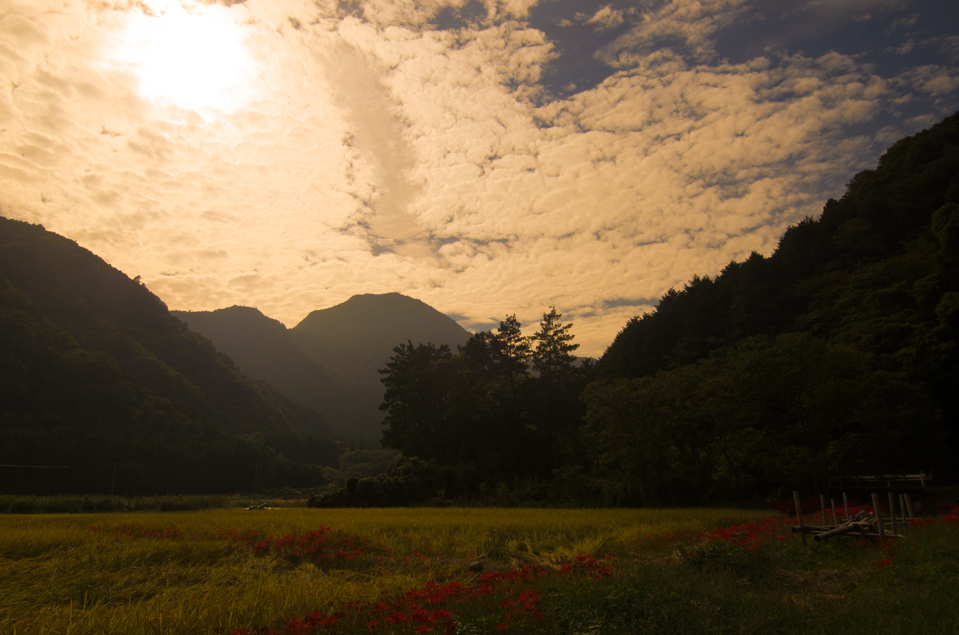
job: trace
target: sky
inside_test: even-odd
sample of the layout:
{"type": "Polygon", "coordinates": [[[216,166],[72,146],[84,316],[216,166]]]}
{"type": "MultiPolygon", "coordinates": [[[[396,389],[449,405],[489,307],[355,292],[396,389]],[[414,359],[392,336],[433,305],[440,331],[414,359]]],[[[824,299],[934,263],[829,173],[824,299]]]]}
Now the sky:
{"type": "Polygon", "coordinates": [[[600,356],[631,317],[652,310],[663,293],[757,252],[769,256],[788,226],[820,213],[826,200],[839,197],[855,172],[874,167],[884,149],[959,109],[959,3],[948,0],[168,0],[0,0],[0,215],[33,222],[75,240],[156,293],[173,310],[211,310],[235,305],[252,306],[292,328],[311,311],[334,306],[357,294],[398,292],[420,299],[474,331],[491,329],[514,313],[529,336],[552,305],[570,322],[582,355],[600,356]]]}

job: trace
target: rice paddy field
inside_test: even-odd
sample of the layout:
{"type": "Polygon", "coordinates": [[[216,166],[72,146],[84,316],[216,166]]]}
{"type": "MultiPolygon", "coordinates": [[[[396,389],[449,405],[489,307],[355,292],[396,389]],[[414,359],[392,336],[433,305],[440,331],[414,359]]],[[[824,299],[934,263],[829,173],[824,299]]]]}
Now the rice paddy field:
{"type": "Polygon", "coordinates": [[[959,633],[959,512],[951,509],[912,523],[905,538],[879,543],[851,536],[803,544],[790,530],[796,519],[782,514],[740,509],[572,510],[544,509],[409,508],[320,510],[295,508],[265,510],[225,509],[193,511],[78,514],[0,514],[0,633],[222,633],[230,635],[336,633],[849,633],[959,633]]]}

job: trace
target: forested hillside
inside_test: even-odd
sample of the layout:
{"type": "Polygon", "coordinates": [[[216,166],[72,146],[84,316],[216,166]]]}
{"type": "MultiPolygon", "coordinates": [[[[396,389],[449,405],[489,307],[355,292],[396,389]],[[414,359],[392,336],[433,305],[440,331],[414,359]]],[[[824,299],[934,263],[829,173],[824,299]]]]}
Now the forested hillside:
{"type": "Polygon", "coordinates": [[[788,229],[771,258],[755,254],[742,263],[731,262],[716,279],[694,278],[683,290],[667,292],[656,310],[629,322],[598,363],[598,376],[608,380],[592,385],[585,395],[589,435],[595,444],[594,469],[605,484],[627,499],[657,500],[722,492],[746,495],[777,485],[819,487],[830,477],[867,472],[935,470],[947,479],[956,465],[959,370],[959,115],[954,115],[932,128],[897,143],[883,155],[877,168],[856,174],[841,201],[828,200],[819,219],[810,218],[788,229]]]}
{"type": "Polygon", "coordinates": [[[33,225],[0,217],[0,464],[66,466],[70,469],[3,468],[2,488],[6,491],[54,491],[138,493],[177,491],[234,491],[275,484],[315,485],[321,480],[318,469],[293,464],[290,460],[319,464],[336,463],[336,452],[326,424],[318,414],[255,384],[236,369],[232,361],[169,314],[165,305],[144,287],[73,242],[33,225]]]}
{"type": "Polygon", "coordinates": [[[476,333],[458,354],[440,347],[400,346],[383,372],[386,389],[384,442],[407,456],[384,477],[359,481],[317,504],[373,504],[391,497],[407,500],[459,492],[482,497],[494,489],[520,503],[541,500],[617,505],[681,504],[777,497],[793,489],[821,493],[832,479],[859,474],[931,471],[938,480],[954,479],[959,445],[959,346],[959,113],[928,130],[897,143],[884,154],[877,168],[857,174],[840,201],[828,200],[819,219],[808,218],[787,230],[774,254],[731,263],[714,279],[696,276],[681,291],[669,290],[654,311],[630,320],[591,372],[575,369],[564,354],[559,365],[544,363],[544,350],[533,351],[570,328],[546,317],[533,337],[522,336],[513,317],[503,321],[498,332],[476,333]]]}
{"type": "Polygon", "coordinates": [[[897,143],[883,155],[877,168],[856,174],[841,201],[828,200],[819,219],[808,218],[785,232],[775,253],[767,259],[756,253],[742,263],[732,262],[715,279],[695,277],[682,291],[670,290],[653,312],[631,320],[598,362],[601,377],[638,377],[696,361],[717,349],[754,335],[802,331],[848,344],[875,355],[889,368],[916,371],[915,365],[934,364],[925,370],[944,376],[943,358],[914,357],[954,343],[956,320],[957,262],[959,251],[959,113],[930,129],[897,143]]]}

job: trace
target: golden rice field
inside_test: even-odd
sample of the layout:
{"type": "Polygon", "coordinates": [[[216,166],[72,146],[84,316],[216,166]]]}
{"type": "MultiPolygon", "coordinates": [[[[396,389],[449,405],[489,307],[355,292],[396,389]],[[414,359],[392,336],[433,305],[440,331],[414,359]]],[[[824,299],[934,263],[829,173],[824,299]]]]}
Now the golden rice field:
{"type": "MultiPolygon", "coordinates": [[[[899,593],[914,613],[925,601],[956,605],[957,592],[939,589],[950,580],[959,588],[959,549],[955,522],[916,528],[909,544],[800,547],[788,530],[791,520],[762,511],[721,509],[595,510],[389,508],[385,509],[335,509],[213,510],[200,512],[0,515],[0,633],[220,633],[231,634],[386,633],[543,633],[800,632],[819,622],[821,632],[841,632],[853,620],[863,620],[859,604],[872,614],[897,576],[906,575],[911,589],[921,587],[924,577],[937,587],[936,593],[899,593]]],[[[951,609],[917,624],[911,618],[901,622],[906,628],[949,628],[958,623],[951,609]]],[[[911,632],[876,628],[870,632],[911,632]]]]}
{"type": "Polygon", "coordinates": [[[190,633],[271,624],[279,617],[341,610],[351,602],[369,603],[396,596],[433,580],[476,577],[466,567],[480,557],[487,570],[520,562],[539,563],[572,558],[580,554],[626,553],[637,550],[645,535],[699,531],[763,516],[755,511],[694,510],[576,510],[391,508],[387,509],[335,509],[220,510],[184,513],[33,515],[0,516],[0,630],[4,632],[88,633],[97,632],[137,632],[190,633]],[[226,532],[278,537],[304,534],[322,527],[365,539],[374,547],[399,557],[391,567],[318,567],[306,561],[295,564],[281,558],[256,556],[245,544],[224,536],[226,532]],[[174,529],[183,536],[173,539],[136,538],[122,533],[125,526],[160,532],[174,529]],[[413,553],[428,555],[418,567],[402,561],[413,553]]]}

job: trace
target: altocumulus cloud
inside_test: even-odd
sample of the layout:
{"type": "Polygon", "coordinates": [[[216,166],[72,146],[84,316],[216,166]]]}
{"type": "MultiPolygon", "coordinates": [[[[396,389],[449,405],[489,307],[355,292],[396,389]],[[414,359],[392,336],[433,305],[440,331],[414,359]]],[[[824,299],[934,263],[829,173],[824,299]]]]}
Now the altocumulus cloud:
{"type": "Polygon", "coordinates": [[[86,2],[79,0],[0,0],[0,203],[3,215],[38,222],[79,242],[143,281],[173,308],[200,310],[243,303],[292,325],[312,310],[341,302],[353,294],[398,291],[421,299],[472,328],[488,327],[512,312],[531,325],[553,304],[572,322],[583,353],[599,355],[628,318],[650,308],[662,293],[696,275],[709,275],[755,251],[769,255],[787,226],[818,212],[856,171],[873,165],[884,146],[953,112],[957,106],[957,9],[940,2],[719,0],[626,1],[562,0],[311,1],[301,0],[86,2]],[[146,46],[190,51],[187,59],[158,82],[146,46]],[[215,50],[191,47],[204,28],[241,47],[226,60],[215,50]],[[179,92],[203,70],[226,82],[207,97],[179,92]],[[161,25],[179,25],[168,41],[151,39],[161,25]]]}

